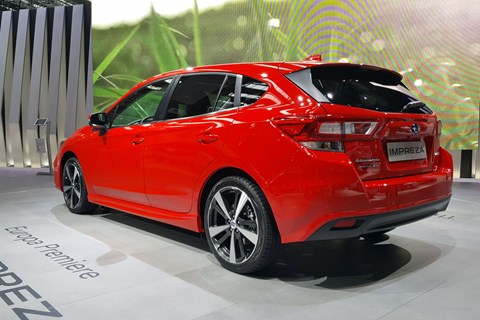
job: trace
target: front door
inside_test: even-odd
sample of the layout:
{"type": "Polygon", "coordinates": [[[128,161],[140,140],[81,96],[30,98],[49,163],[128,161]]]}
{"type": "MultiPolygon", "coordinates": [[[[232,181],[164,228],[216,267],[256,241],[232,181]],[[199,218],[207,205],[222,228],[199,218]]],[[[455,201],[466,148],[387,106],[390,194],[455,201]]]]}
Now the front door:
{"type": "Polygon", "coordinates": [[[145,144],[154,116],[164,97],[172,79],[168,79],[156,82],[140,88],[129,95],[107,114],[110,120],[108,129],[103,135],[99,133],[92,145],[92,151],[95,155],[97,169],[96,174],[92,179],[94,191],[99,195],[140,204],[149,205],[145,192],[145,188],[143,172],[143,161],[145,144]]]}

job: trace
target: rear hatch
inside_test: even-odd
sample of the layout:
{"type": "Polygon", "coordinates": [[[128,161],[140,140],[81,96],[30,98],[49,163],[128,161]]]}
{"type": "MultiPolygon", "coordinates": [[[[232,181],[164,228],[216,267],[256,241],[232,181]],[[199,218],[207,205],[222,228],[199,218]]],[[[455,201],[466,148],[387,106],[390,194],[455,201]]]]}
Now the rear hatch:
{"type": "Polygon", "coordinates": [[[401,81],[402,76],[395,72],[377,67],[349,64],[325,64],[286,75],[289,79],[318,101],[329,116],[319,117],[315,133],[323,140],[330,138],[340,140],[341,147],[331,151],[345,152],[355,166],[362,180],[378,179],[412,175],[436,170],[441,126],[432,110],[412,94],[401,81]]]}

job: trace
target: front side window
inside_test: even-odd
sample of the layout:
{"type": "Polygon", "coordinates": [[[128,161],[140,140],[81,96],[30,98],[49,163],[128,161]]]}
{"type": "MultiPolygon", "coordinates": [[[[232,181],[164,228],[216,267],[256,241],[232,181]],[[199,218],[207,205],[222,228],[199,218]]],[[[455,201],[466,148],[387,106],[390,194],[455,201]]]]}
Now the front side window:
{"type": "Polygon", "coordinates": [[[173,79],[167,79],[165,80],[157,81],[142,88],[133,93],[122,101],[113,111],[112,115],[113,119],[110,127],[128,126],[136,124],[145,123],[153,120],[154,116],[164,97],[167,89],[172,80],[173,79]]]}
{"type": "Polygon", "coordinates": [[[173,119],[196,116],[233,107],[235,83],[235,77],[230,75],[214,74],[201,74],[197,75],[189,75],[181,77],[175,89],[172,97],[167,107],[164,119],[173,119]]]}

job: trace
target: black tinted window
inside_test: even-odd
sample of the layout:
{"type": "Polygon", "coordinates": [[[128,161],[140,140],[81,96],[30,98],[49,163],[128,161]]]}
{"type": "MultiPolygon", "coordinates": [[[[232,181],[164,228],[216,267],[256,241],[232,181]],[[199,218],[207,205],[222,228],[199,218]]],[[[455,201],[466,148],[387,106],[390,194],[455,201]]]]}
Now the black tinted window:
{"type": "Polygon", "coordinates": [[[152,121],[157,109],[164,97],[167,89],[172,79],[166,79],[151,84],[139,89],[124,99],[111,114],[112,119],[113,118],[111,126],[114,127],[132,125],[152,121]]]}
{"type": "Polygon", "coordinates": [[[242,80],[241,95],[240,101],[240,105],[243,106],[249,105],[254,103],[267,91],[268,87],[266,83],[244,76],[242,80]]]}
{"type": "Polygon", "coordinates": [[[310,72],[312,76],[287,76],[306,92],[312,95],[312,91],[318,90],[321,94],[321,101],[384,112],[395,112],[428,113],[432,112],[426,105],[418,101],[410,91],[402,84],[400,75],[394,72],[378,68],[368,66],[350,65],[327,65],[325,66],[299,71],[303,73],[310,72]]]}
{"type": "Polygon", "coordinates": [[[182,76],[177,85],[166,110],[165,119],[173,119],[200,115],[222,109],[224,105],[225,108],[233,106],[234,86],[235,78],[231,76],[215,74],[205,74],[201,75],[194,75],[182,76]],[[222,97],[223,104],[217,100],[222,97]],[[231,97],[232,105],[228,105],[231,97]],[[221,90],[223,85],[226,90],[221,90]]]}
{"type": "Polygon", "coordinates": [[[215,105],[213,109],[213,111],[218,111],[233,108],[234,106],[235,87],[236,81],[236,77],[232,76],[227,76],[224,81],[224,83],[220,92],[217,98],[216,97],[215,105]]]}
{"type": "Polygon", "coordinates": [[[395,86],[391,85],[387,86],[365,80],[360,80],[348,79],[338,80],[320,79],[313,79],[314,85],[325,95],[330,102],[338,104],[368,109],[385,112],[401,112],[404,106],[416,100],[407,90],[399,84],[395,86]]]}

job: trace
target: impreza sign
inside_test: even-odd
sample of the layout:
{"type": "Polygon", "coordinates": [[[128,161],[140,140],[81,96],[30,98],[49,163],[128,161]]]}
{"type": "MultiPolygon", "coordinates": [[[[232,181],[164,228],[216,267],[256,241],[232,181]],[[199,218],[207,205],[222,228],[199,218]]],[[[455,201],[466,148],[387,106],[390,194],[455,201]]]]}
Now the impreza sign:
{"type": "Polygon", "coordinates": [[[424,141],[411,141],[407,142],[397,142],[387,143],[388,157],[389,161],[392,162],[404,161],[411,160],[426,159],[427,155],[426,149],[424,141]]]}

